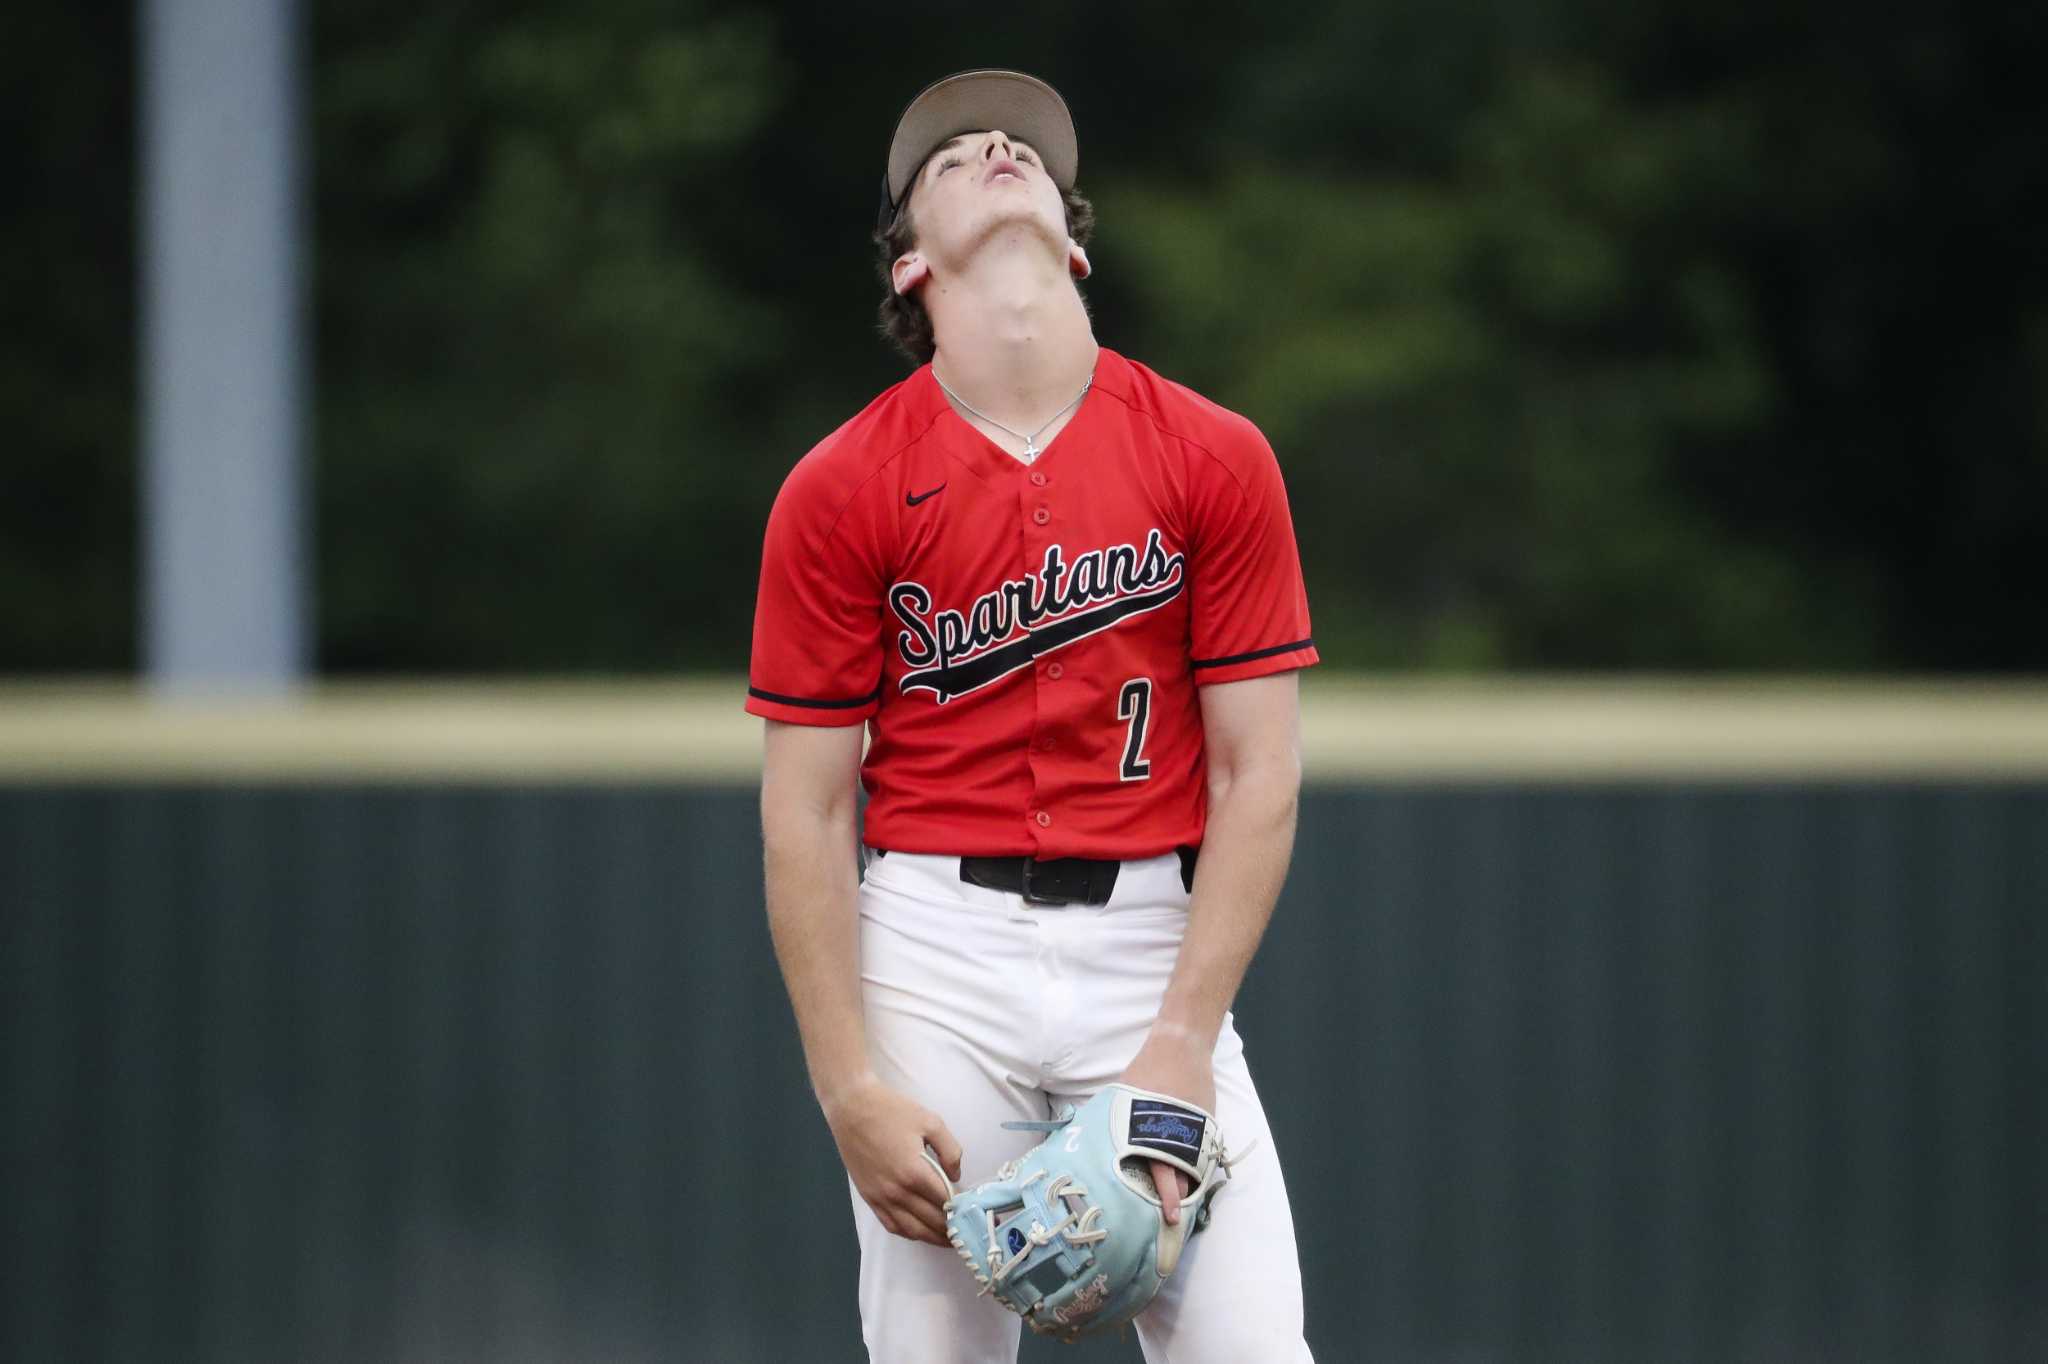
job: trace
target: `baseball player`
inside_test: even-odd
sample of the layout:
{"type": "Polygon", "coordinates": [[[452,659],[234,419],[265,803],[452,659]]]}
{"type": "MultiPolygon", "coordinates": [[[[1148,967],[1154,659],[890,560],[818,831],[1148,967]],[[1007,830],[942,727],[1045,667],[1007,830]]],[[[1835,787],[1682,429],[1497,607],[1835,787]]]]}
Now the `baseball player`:
{"type": "MultiPolygon", "coordinates": [[[[1297,670],[1318,662],[1284,485],[1272,451],[1252,423],[1096,343],[1079,290],[1093,210],[1074,190],[1078,145],[1065,103],[1044,83],[1014,71],[980,70],[935,82],[904,111],[889,148],[880,221],[887,329],[919,365],[796,463],[777,496],[766,527],[746,709],[766,719],[761,800],[768,917],[817,1096],[848,1173],[861,1257],[858,1307],[872,1361],[1014,1361],[1021,1323],[977,1295],[945,1237],[944,1189],[926,1148],[953,1180],[980,1179],[1039,1140],[1000,1123],[1041,1118],[1118,1080],[1213,1112],[1233,1154],[1230,1180],[1169,1281],[1136,1324],[1147,1360],[1194,1364],[1308,1361],[1293,1224],[1279,1156],[1228,1009],[1279,893],[1291,855],[1299,784],[1297,670]],[[869,795],[864,830],[856,830],[856,776],[869,795]]],[[[1165,1217],[1178,1220],[1179,1174],[1153,1165],[1165,1217]]]]}

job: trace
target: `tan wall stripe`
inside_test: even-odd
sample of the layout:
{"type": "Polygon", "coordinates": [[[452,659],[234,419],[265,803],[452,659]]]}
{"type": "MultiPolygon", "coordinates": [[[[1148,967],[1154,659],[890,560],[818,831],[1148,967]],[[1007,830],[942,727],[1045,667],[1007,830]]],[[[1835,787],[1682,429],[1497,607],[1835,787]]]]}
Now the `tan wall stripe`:
{"type": "MultiPolygon", "coordinates": [[[[1529,679],[1392,681],[1317,670],[1303,679],[1304,756],[1310,780],[1587,780],[2048,779],[2048,682],[1529,679]]],[[[693,781],[748,784],[758,773],[761,721],[743,712],[744,678],[700,677],[659,683],[455,682],[328,684],[287,703],[159,703],[130,684],[97,680],[0,683],[0,779],[13,782],[290,781],[693,781]]]]}

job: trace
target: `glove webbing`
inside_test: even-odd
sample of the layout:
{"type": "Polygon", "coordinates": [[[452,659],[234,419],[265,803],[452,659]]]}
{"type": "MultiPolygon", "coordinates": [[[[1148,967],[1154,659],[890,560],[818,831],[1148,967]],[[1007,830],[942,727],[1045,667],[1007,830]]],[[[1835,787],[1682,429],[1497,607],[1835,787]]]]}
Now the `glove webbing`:
{"type": "MultiPolygon", "coordinates": [[[[1103,1212],[1099,1205],[1089,1203],[1085,1213],[1076,1212],[1069,1204],[1066,1217],[1048,1229],[1035,1221],[1025,1233],[1026,1244],[1006,1260],[997,1263],[1000,1256],[995,1212],[985,1210],[990,1248],[991,1282],[983,1287],[982,1294],[987,1294],[1036,1248],[1048,1245],[1064,1231],[1070,1245],[1089,1244],[1107,1239],[1109,1230],[1095,1225],[1103,1212]]],[[[1068,1197],[1088,1198],[1087,1188],[1073,1182],[1072,1175],[1060,1174],[1046,1186],[1047,1202],[1064,1203],[1068,1197]]],[[[1040,1170],[1024,1182],[1026,1188],[1049,1172],[1040,1170]]],[[[1000,1176],[1006,1179],[1015,1177],[1015,1162],[1006,1168],[1011,1172],[1000,1176]]]]}

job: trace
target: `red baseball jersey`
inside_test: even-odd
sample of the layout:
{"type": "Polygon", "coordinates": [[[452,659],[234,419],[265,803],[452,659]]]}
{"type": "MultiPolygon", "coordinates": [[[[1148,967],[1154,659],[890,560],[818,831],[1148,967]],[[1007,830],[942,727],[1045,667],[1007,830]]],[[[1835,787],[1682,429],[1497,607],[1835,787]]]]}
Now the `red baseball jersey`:
{"type": "Polygon", "coordinates": [[[1029,464],[994,444],[951,407],[926,364],[811,450],[788,474],[767,521],[746,710],[769,719],[812,725],[872,725],[861,775],[868,797],[863,838],[870,846],[911,852],[1135,859],[1202,842],[1208,806],[1199,687],[1317,663],[1286,490],[1272,450],[1253,423],[1103,347],[1091,391],[1050,445],[1029,464]]]}

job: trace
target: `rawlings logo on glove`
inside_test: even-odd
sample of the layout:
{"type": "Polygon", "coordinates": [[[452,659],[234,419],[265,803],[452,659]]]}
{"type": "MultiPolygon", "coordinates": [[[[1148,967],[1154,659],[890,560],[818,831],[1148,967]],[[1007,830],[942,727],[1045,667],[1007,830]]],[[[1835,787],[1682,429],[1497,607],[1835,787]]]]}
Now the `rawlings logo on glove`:
{"type": "Polygon", "coordinates": [[[978,1282],[990,1294],[1039,1332],[1070,1340],[1125,1324],[1146,1307],[1175,1270],[1188,1236],[1208,1225],[1210,1202],[1227,1179],[1229,1158],[1211,1114],[1163,1095],[1113,1083],[1078,1110],[1068,1107],[1054,1121],[1005,1123],[1006,1128],[1047,1131],[1046,1140],[998,1170],[995,1178],[952,1195],[945,1205],[949,1238],[978,1282]],[[1177,1224],[1165,1224],[1149,1163],[1155,1159],[1185,1172],[1193,1183],[1177,1224]]]}

